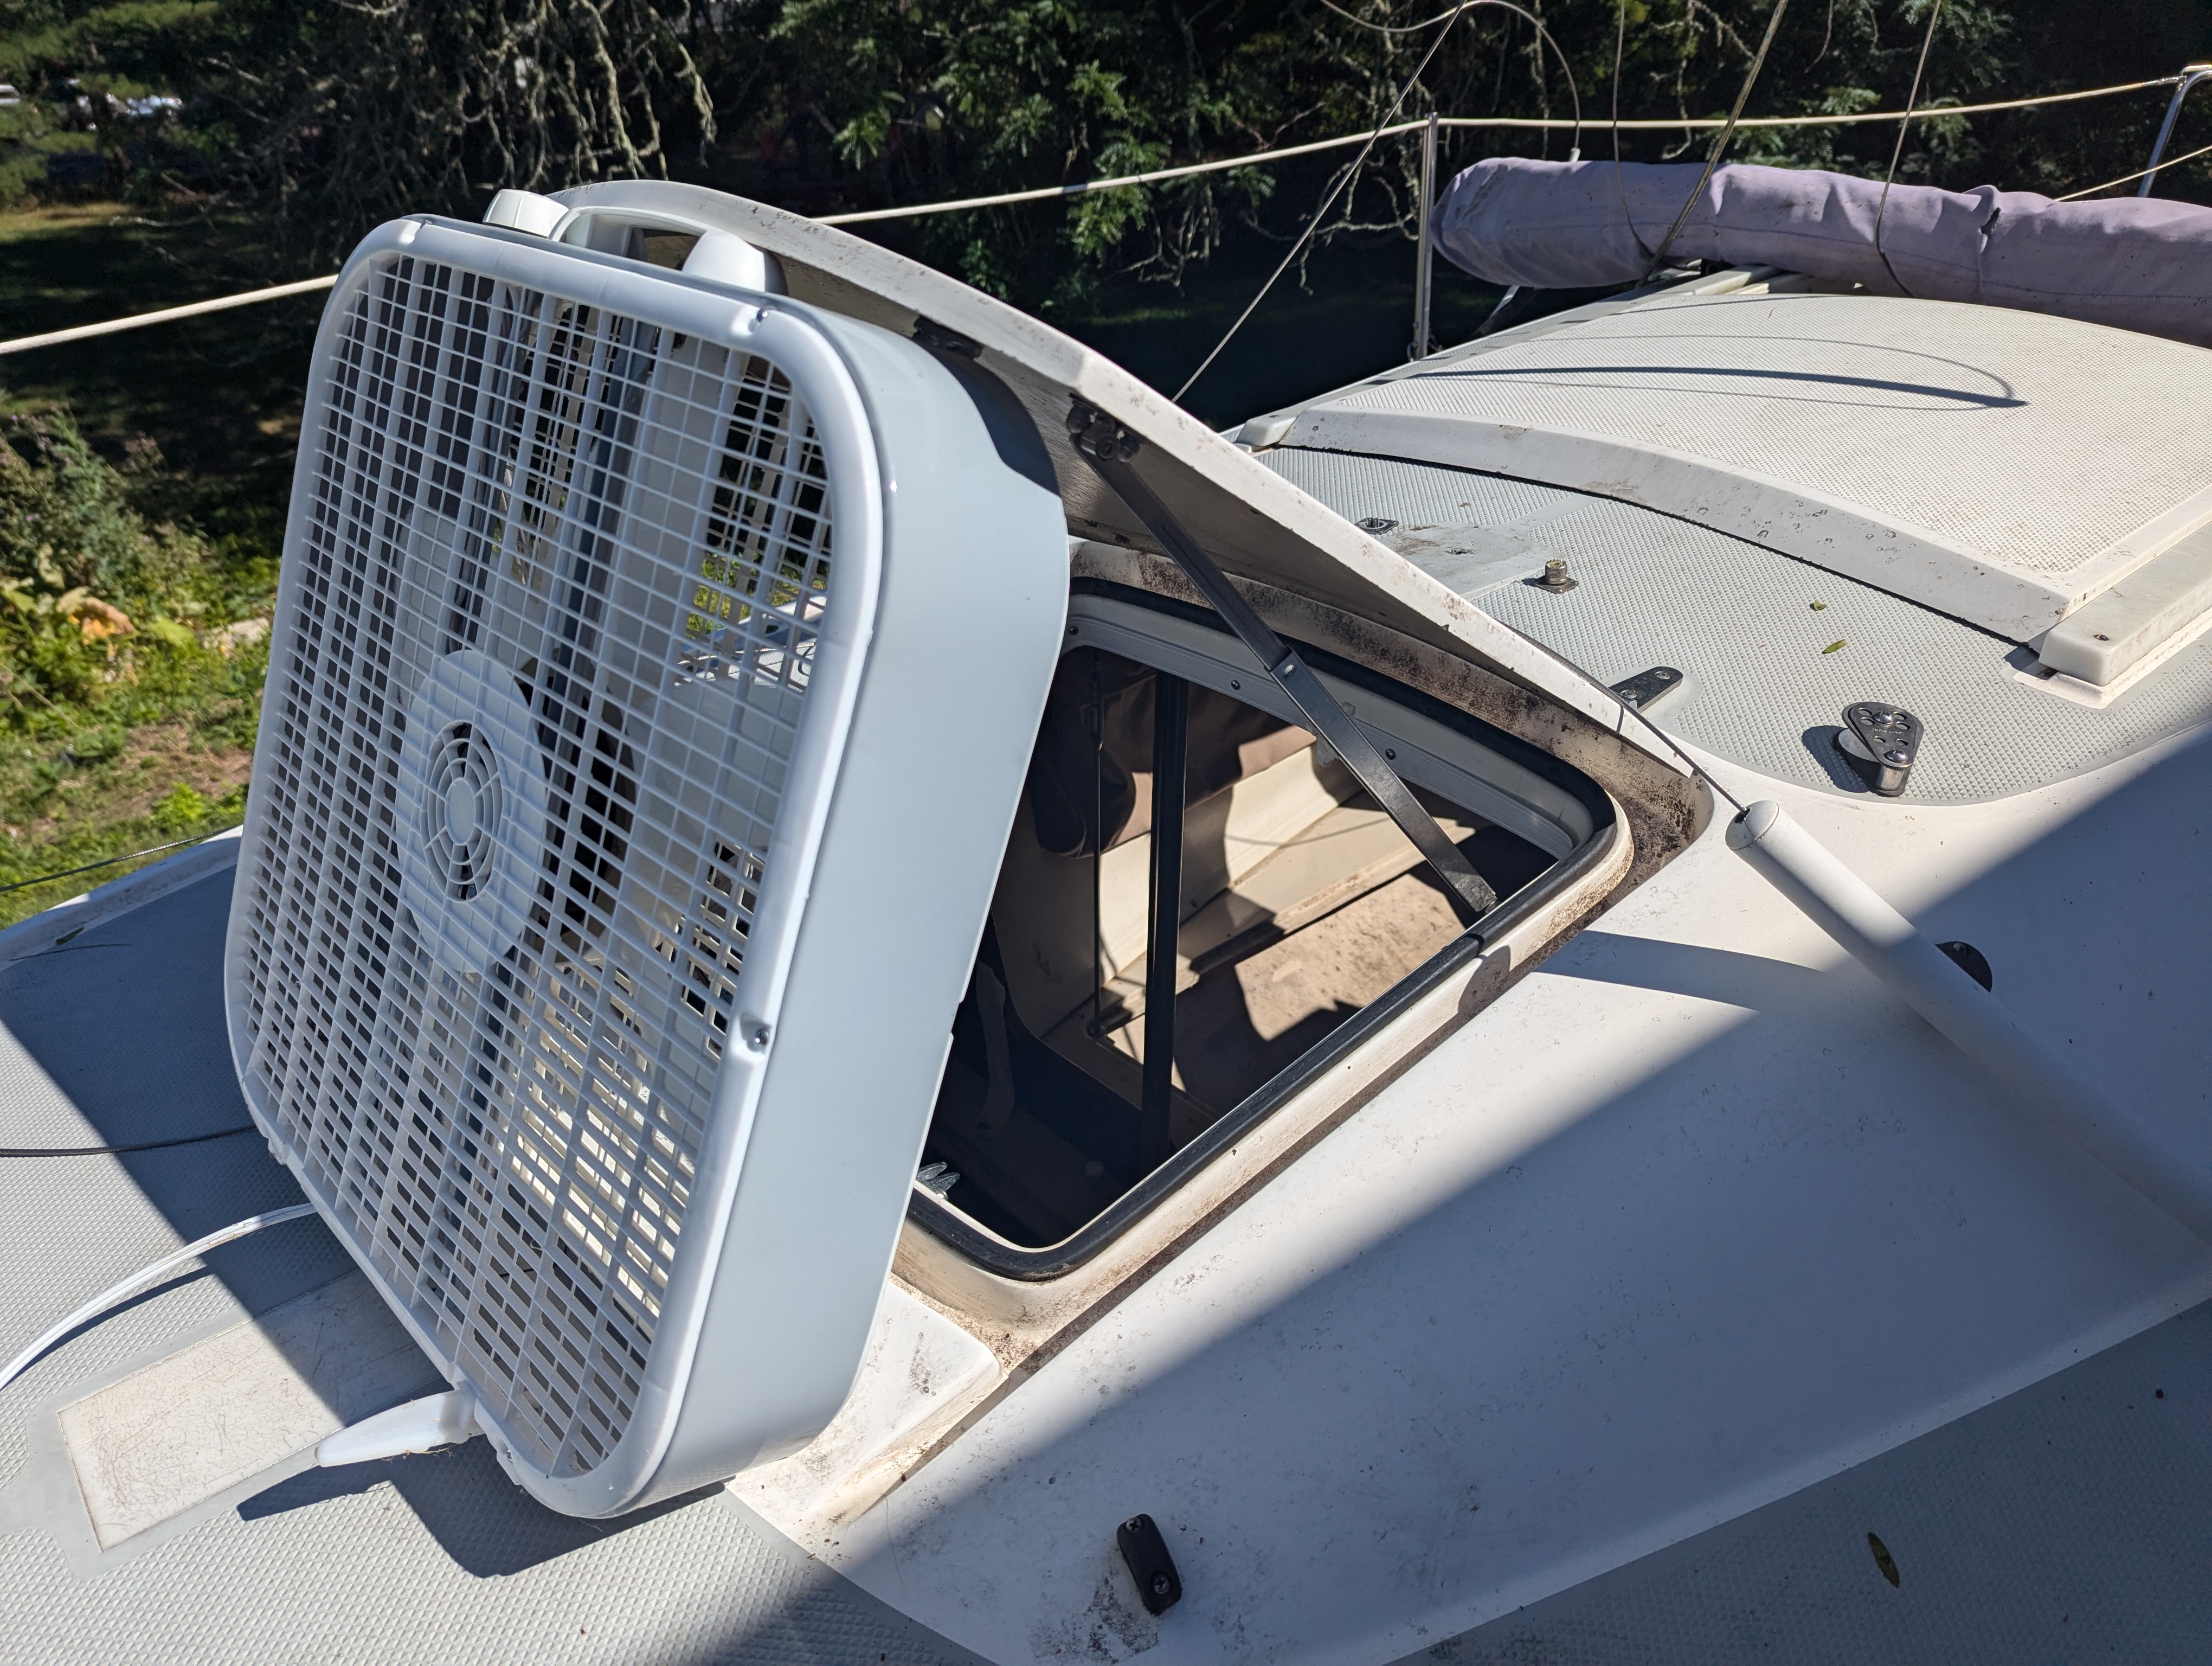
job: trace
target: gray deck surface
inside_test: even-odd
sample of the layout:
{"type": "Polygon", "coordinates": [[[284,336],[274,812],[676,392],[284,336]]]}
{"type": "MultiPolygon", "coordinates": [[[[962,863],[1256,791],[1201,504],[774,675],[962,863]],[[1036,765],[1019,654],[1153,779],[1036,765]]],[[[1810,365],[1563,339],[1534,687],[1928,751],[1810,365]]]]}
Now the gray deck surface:
{"type": "MultiPolygon", "coordinates": [[[[101,1555],[92,1550],[74,1492],[38,1483],[56,1407],[116,1371],[320,1286],[349,1270],[351,1262],[317,1221],[300,1221],[240,1242],[58,1346],[0,1398],[0,1662],[621,1662],[928,1663],[971,1660],[763,1529],[720,1488],[611,1523],[580,1523],[544,1511],[505,1479],[483,1442],[391,1462],[302,1473],[240,1503],[152,1530],[101,1555]]],[[[246,1122],[223,1031],[219,964],[233,870],[228,868],[0,971],[0,1146],[121,1144],[246,1122]]],[[[301,1195],[251,1135],[124,1157],[0,1159],[0,1359],[11,1355],[63,1313],[178,1244],[301,1195]]]]}
{"type": "Polygon", "coordinates": [[[1411,1657],[1459,1666],[1623,1666],[1630,1663],[2129,1663],[2133,1666],[2212,1661],[2212,1307],[2199,1307],[2067,1371],[1840,1475],[1411,1657]],[[1900,1577],[1891,1587],[1874,1559],[1868,1534],[1879,1535],[1900,1577]]]}
{"type": "MultiPolygon", "coordinates": [[[[73,1492],[34,1488],[56,1407],[120,1370],[329,1282],[349,1265],[319,1225],[305,1221],[249,1238],[58,1346],[0,1401],[0,1662],[957,1662],[972,1658],[804,1557],[718,1490],[612,1523],[578,1523],[543,1511],[504,1479],[483,1444],[350,1470],[308,1470],[254,1496],[201,1511],[103,1554],[89,1551],[73,1492]]],[[[2212,1657],[2212,1309],[2202,1308],[1879,1459],[1413,1657],[1455,1663],[2180,1662],[2212,1657]],[[1868,1532],[1881,1535],[1901,1575],[1891,1588],[1870,1554],[1868,1532]]],[[[228,868],[0,972],[0,1145],[122,1143],[243,1122],[221,1022],[218,967],[228,868]]],[[[116,1158],[0,1159],[0,1354],[9,1353],[70,1305],[186,1239],[298,1195],[251,1136],[116,1158]]]]}
{"type": "Polygon", "coordinates": [[[2101,767],[2212,718],[2212,635],[2197,641],[2103,710],[2076,704],[2017,680],[2013,669],[2030,656],[2000,638],[1882,592],[1737,538],[1625,502],[1484,474],[1400,460],[1281,447],[1258,453],[1261,461],[1351,520],[1378,515],[1401,524],[1388,538],[1416,564],[1498,618],[1610,684],[1663,664],[1686,672],[1687,682],[1656,712],[1668,730],[1735,763],[1814,790],[1861,794],[1867,788],[1831,749],[1844,705],[1863,698],[1897,702],[1921,717],[1928,731],[1910,791],[1917,803],[1973,803],[2006,797],[2101,767]],[[1579,586],[1562,597],[1523,582],[1553,556],[1565,559],[1579,586]]]}

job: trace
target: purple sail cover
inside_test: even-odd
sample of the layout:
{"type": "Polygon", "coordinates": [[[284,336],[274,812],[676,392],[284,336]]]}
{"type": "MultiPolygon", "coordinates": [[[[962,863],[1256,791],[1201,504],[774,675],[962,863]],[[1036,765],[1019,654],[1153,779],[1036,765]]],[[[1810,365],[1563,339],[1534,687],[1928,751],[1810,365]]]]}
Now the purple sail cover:
{"type": "MultiPolygon", "coordinates": [[[[2014,307],[2212,346],[2212,210],[2151,198],[2061,204],[2035,193],[1893,185],[1881,222],[1884,262],[1873,240],[1881,183],[1832,173],[1730,165],[1716,170],[1669,248],[1669,258],[1771,266],[1826,279],[1855,280],[1874,293],[2014,307]]],[[[1552,289],[1638,280],[1699,175],[1700,167],[1499,158],[1476,163],[1450,181],[1432,212],[1437,244],[1456,265],[1488,282],[1552,289]]]]}

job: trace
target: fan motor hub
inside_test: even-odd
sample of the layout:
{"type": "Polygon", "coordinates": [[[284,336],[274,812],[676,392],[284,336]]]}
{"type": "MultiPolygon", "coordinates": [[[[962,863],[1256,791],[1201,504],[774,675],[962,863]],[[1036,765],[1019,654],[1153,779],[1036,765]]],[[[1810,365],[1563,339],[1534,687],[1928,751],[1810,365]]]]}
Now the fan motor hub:
{"type": "Polygon", "coordinates": [[[459,973],[480,972],[518,940],[534,897],[548,797],[529,714],[510,671],[479,650],[460,649],[437,662],[410,703],[401,754],[402,800],[412,835],[398,839],[406,903],[427,946],[441,964],[459,973]]]}
{"type": "Polygon", "coordinates": [[[477,796],[474,788],[465,778],[456,779],[447,788],[445,800],[447,828],[457,842],[467,843],[477,831],[477,796]]]}

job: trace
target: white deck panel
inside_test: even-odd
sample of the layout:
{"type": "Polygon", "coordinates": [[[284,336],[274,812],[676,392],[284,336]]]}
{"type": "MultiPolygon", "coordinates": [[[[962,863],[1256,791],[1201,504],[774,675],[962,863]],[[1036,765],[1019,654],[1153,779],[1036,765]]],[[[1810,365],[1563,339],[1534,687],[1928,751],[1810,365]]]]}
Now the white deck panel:
{"type": "Polygon", "coordinates": [[[1570,323],[1539,325],[1311,405],[1291,426],[1285,444],[1443,463],[1619,497],[1776,548],[2024,642],[2212,516],[2212,423],[2196,393],[2212,356],[2186,344],[2023,312],[1911,300],[1755,293],[1658,298],[1570,323]]]}
{"type": "MultiPolygon", "coordinates": [[[[1769,893],[1714,837],[1666,870],[1141,1289],[851,1530],[805,1548],[781,1541],[720,1492],[605,1523],[554,1517],[507,1482],[481,1444],[356,1470],[270,1474],[105,1553],[67,1481],[58,1406],[342,1277],[348,1262],[313,1223],[277,1229],[70,1340],[0,1397],[0,1661],[809,1661],[1083,1660],[1483,1660],[1972,1659],[2087,1653],[2187,1660],[2212,1652],[2212,1622],[2185,1583],[2212,1462],[2202,1402],[2212,1259],[2094,1170],[2016,1127],[1947,1051],[1769,893]],[[1140,1508],[1166,1524],[1189,1594],[1162,1622],[1140,1614],[1113,1554],[1113,1523],[1140,1508]],[[1866,1529],[1885,1534],[1905,1583],[1869,1587],[1866,1529]],[[2150,1334],[2021,1392],[2008,1393],[2151,1326],[2150,1334]]],[[[2200,731],[2108,771],[1998,805],[1939,809],[1787,793],[1794,812],[1871,874],[1909,860],[1922,878],[1887,888],[1930,929],[1984,947],[2005,997],[2041,1018],[2212,1158],[2203,1028],[2172,1004],[2206,981],[2204,824],[2212,754],[2200,731]]],[[[11,1141],[121,1141],[225,1125],[238,1115],[214,1001],[228,874],[218,873],[0,970],[0,1102],[11,1141]]],[[[0,1347],[32,1335],[63,1305],[198,1232],[296,1195],[251,1139],[111,1158],[0,1163],[0,1347]]]]}
{"type": "MultiPolygon", "coordinates": [[[[2083,1158],[2022,1127],[1954,1053],[1723,848],[1719,824],[1703,842],[1559,953],[1114,1310],[854,1530],[813,1547],[884,1597],[992,1658],[1389,1661],[1838,1474],[2186,1310],[2212,1294],[2212,1253],[2083,1158]],[[1141,1509],[1165,1524],[1188,1595],[1158,1623],[1134,1608],[1103,1526],[1141,1509]]],[[[1989,953],[1999,991],[2162,1128],[2177,1162],[2212,1162],[2212,1037],[2172,1004],[2205,986],[2212,885],[2201,861],[2212,757],[2202,733],[2118,768],[2002,805],[1938,809],[1772,793],[1936,936],[1966,938],[1989,953]]]]}

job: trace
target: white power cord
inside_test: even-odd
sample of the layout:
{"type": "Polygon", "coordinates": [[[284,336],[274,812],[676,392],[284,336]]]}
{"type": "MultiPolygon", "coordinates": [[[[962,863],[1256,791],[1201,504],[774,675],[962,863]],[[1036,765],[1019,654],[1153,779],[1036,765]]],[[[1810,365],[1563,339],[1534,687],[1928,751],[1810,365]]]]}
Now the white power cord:
{"type": "Polygon", "coordinates": [[[315,1210],[311,1203],[301,1203],[259,1214],[233,1224],[197,1241],[131,1275],[59,1320],[0,1370],[0,1389],[3,1389],[52,1347],[81,1324],[97,1316],[160,1280],[164,1275],[210,1250],[264,1229],[313,1215],[315,1210]]]}

